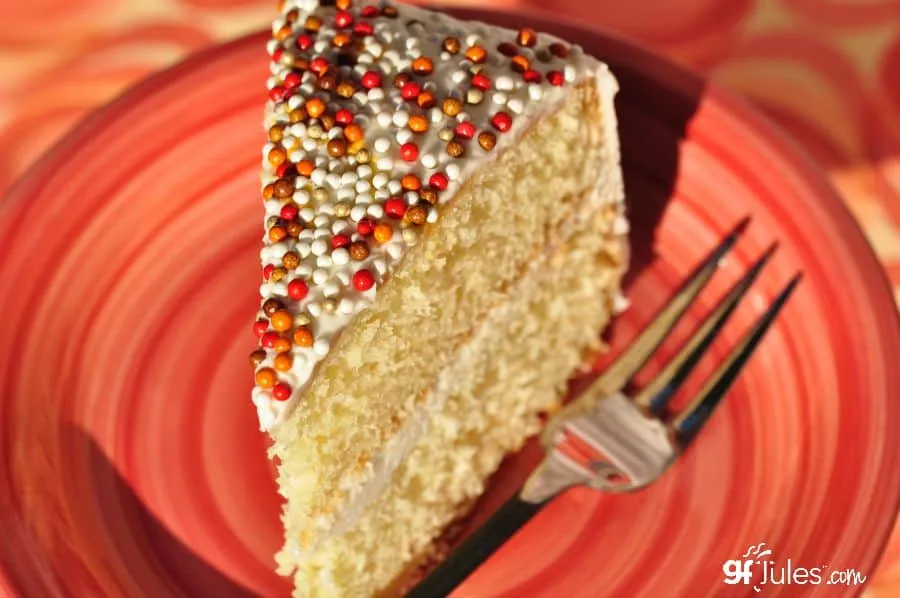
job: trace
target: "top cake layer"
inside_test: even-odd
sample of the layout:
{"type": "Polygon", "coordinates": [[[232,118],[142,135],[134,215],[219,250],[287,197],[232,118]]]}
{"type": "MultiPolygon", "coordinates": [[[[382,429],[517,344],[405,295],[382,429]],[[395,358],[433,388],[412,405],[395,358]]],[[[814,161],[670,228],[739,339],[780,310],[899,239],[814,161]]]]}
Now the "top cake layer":
{"type": "Polygon", "coordinates": [[[253,396],[262,429],[268,430],[285,419],[342,330],[368,305],[407,249],[416,243],[424,225],[438,221],[439,206],[450,199],[463,181],[515,139],[517,131],[560,101],[567,85],[604,70],[605,66],[558,39],[526,29],[514,32],[407,6],[344,0],[296,0],[285,3],[268,48],[272,59],[266,122],[269,140],[264,149],[262,181],[266,212],[260,314],[254,328],[261,345],[250,357],[257,373],[253,396]]]}

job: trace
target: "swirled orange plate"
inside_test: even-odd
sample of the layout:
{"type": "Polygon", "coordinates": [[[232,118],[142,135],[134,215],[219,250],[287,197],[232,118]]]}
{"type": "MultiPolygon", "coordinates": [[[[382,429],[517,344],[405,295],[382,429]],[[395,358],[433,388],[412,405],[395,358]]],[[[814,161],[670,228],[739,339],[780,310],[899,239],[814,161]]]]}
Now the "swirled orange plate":
{"type": "MultiPolygon", "coordinates": [[[[286,595],[290,587],[271,571],[279,538],[278,499],[249,396],[252,375],[246,362],[260,278],[257,253],[262,215],[257,183],[266,60],[263,36],[256,35],[203,53],[141,84],[82,124],[36,166],[0,205],[0,593],[29,596],[183,596],[286,595]]],[[[634,307],[612,327],[613,353],[643,325],[704,253],[737,221],[749,214],[754,222],[714,286],[719,293],[772,241],[782,247],[715,351],[720,358],[792,273],[804,270],[804,283],[694,450],[656,486],[636,495],[610,496],[575,490],[557,501],[459,589],[459,596],[654,596],[755,595],[751,584],[764,582],[757,568],[750,584],[725,585],[722,565],[763,541],[771,548],[773,564],[872,572],[896,515],[900,485],[900,367],[900,331],[891,295],[876,260],[843,206],[810,163],[749,108],[704,82],[622,41],[573,26],[531,16],[533,26],[571,38],[611,64],[622,84],[619,106],[635,254],[628,288],[634,307]]],[[[528,453],[506,465],[473,519],[476,525],[534,457],[528,453]]],[[[845,595],[859,588],[819,584],[767,586],[765,592],[784,595],[845,595]]],[[[528,19],[519,14],[471,12],[464,15],[515,26],[528,19]]],[[[692,319],[713,303],[715,290],[692,319]]]]}

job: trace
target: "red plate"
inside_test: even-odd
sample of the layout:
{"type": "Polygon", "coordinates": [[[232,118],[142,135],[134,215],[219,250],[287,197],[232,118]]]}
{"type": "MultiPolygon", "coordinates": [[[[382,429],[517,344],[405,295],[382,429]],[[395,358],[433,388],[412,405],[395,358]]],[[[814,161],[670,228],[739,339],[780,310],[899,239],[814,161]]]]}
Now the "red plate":
{"type": "MultiPolygon", "coordinates": [[[[272,555],[279,543],[278,500],[249,398],[251,379],[247,358],[260,278],[257,254],[262,213],[257,186],[265,71],[264,35],[256,35],[206,52],[150,79],[89,119],[37,165],[0,205],[0,530],[0,591],[35,596],[66,595],[184,596],[285,595],[289,586],[272,573],[272,555]]],[[[805,281],[696,448],[655,487],[634,496],[608,496],[576,490],[555,503],[463,587],[461,596],[652,596],[755,595],[750,585],[725,586],[722,562],[741,557],[750,545],[767,542],[777,566],[854,568],[871,575],[895,517],[900,487],[900,367],[900,332],[892,298],[876,260],[850,217],[818,171],[774,130],[743,104],[645,52],[596,32],[533,17],[533,26],[570,38],[610,63],[623,84],[619,104],[635,252],[629,292],[635,306],[613,326],[613,348],[634,335],[699,259],[738,219],[751,214],[754,223],[694,319],[773,240],[782,247],[715,351],[721,357],[793,272],[803,269],[805,281]]],[[[769,593],[847,595],[846,587],[795,585],[766,588],[769,593]]],[[[515,27],[522,14],[467,13],[515,27]]],[[[499,476],[508,486],[521,472],[521,458],[499,476]]],[[[501,498],[500,483],[486,503],[501,498]]]]}

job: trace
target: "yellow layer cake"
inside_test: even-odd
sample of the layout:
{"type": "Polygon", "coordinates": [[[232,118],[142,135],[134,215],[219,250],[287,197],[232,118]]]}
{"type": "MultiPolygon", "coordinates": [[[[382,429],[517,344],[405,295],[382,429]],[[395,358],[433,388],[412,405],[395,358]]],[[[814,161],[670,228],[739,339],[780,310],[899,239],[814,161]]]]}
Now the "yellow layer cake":
{"type": "Polygon", "coordinates": [[[614,107],[615,80],[604,65],[561,40],[526,29],[516,32],[403,5],[343,0],[287,0],[273,28],[262,182],[265,210],[261,307],[255,327],[260,347],[252,353],[256,384],[252,396],[262,429],[271,435],[284,507],[285,544],[277,556],[279,573],[294,576],[296,597],[363,597],[379,594],[428,551],[437,537],[479,495],[504,456],[538,430],[540,414],[557,406],[566,383],[621,301],[620,279],[627,262],[626,229],[614,107]]]}

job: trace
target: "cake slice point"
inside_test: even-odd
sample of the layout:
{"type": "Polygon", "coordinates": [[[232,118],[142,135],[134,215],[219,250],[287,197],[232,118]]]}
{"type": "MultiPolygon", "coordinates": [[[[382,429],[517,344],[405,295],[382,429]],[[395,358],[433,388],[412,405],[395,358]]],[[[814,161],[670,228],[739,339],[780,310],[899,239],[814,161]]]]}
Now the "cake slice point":
{"type": "Polygon", "coordinates": [[[614,103],[616,83],[606,66],[561,40],[526,29],[513,31],[404,5],[338,0],[286,2],[274,24],[262,178],[265,212],[260,313],[254,326],[260,345],[252,355],[256,384],[252,395],[262,429],[270,433],[284,507],[285,544],[277,558],[280,573],[295,576],[295,596],[369,596],[384,590],[412,565],[427,557],[441,531],[468,508],[503,458],[538,430],[539,415],[558,406],[566,380],[596,346],[599,333],[621,303],[620,280],[628,260],[614,103]]]}

